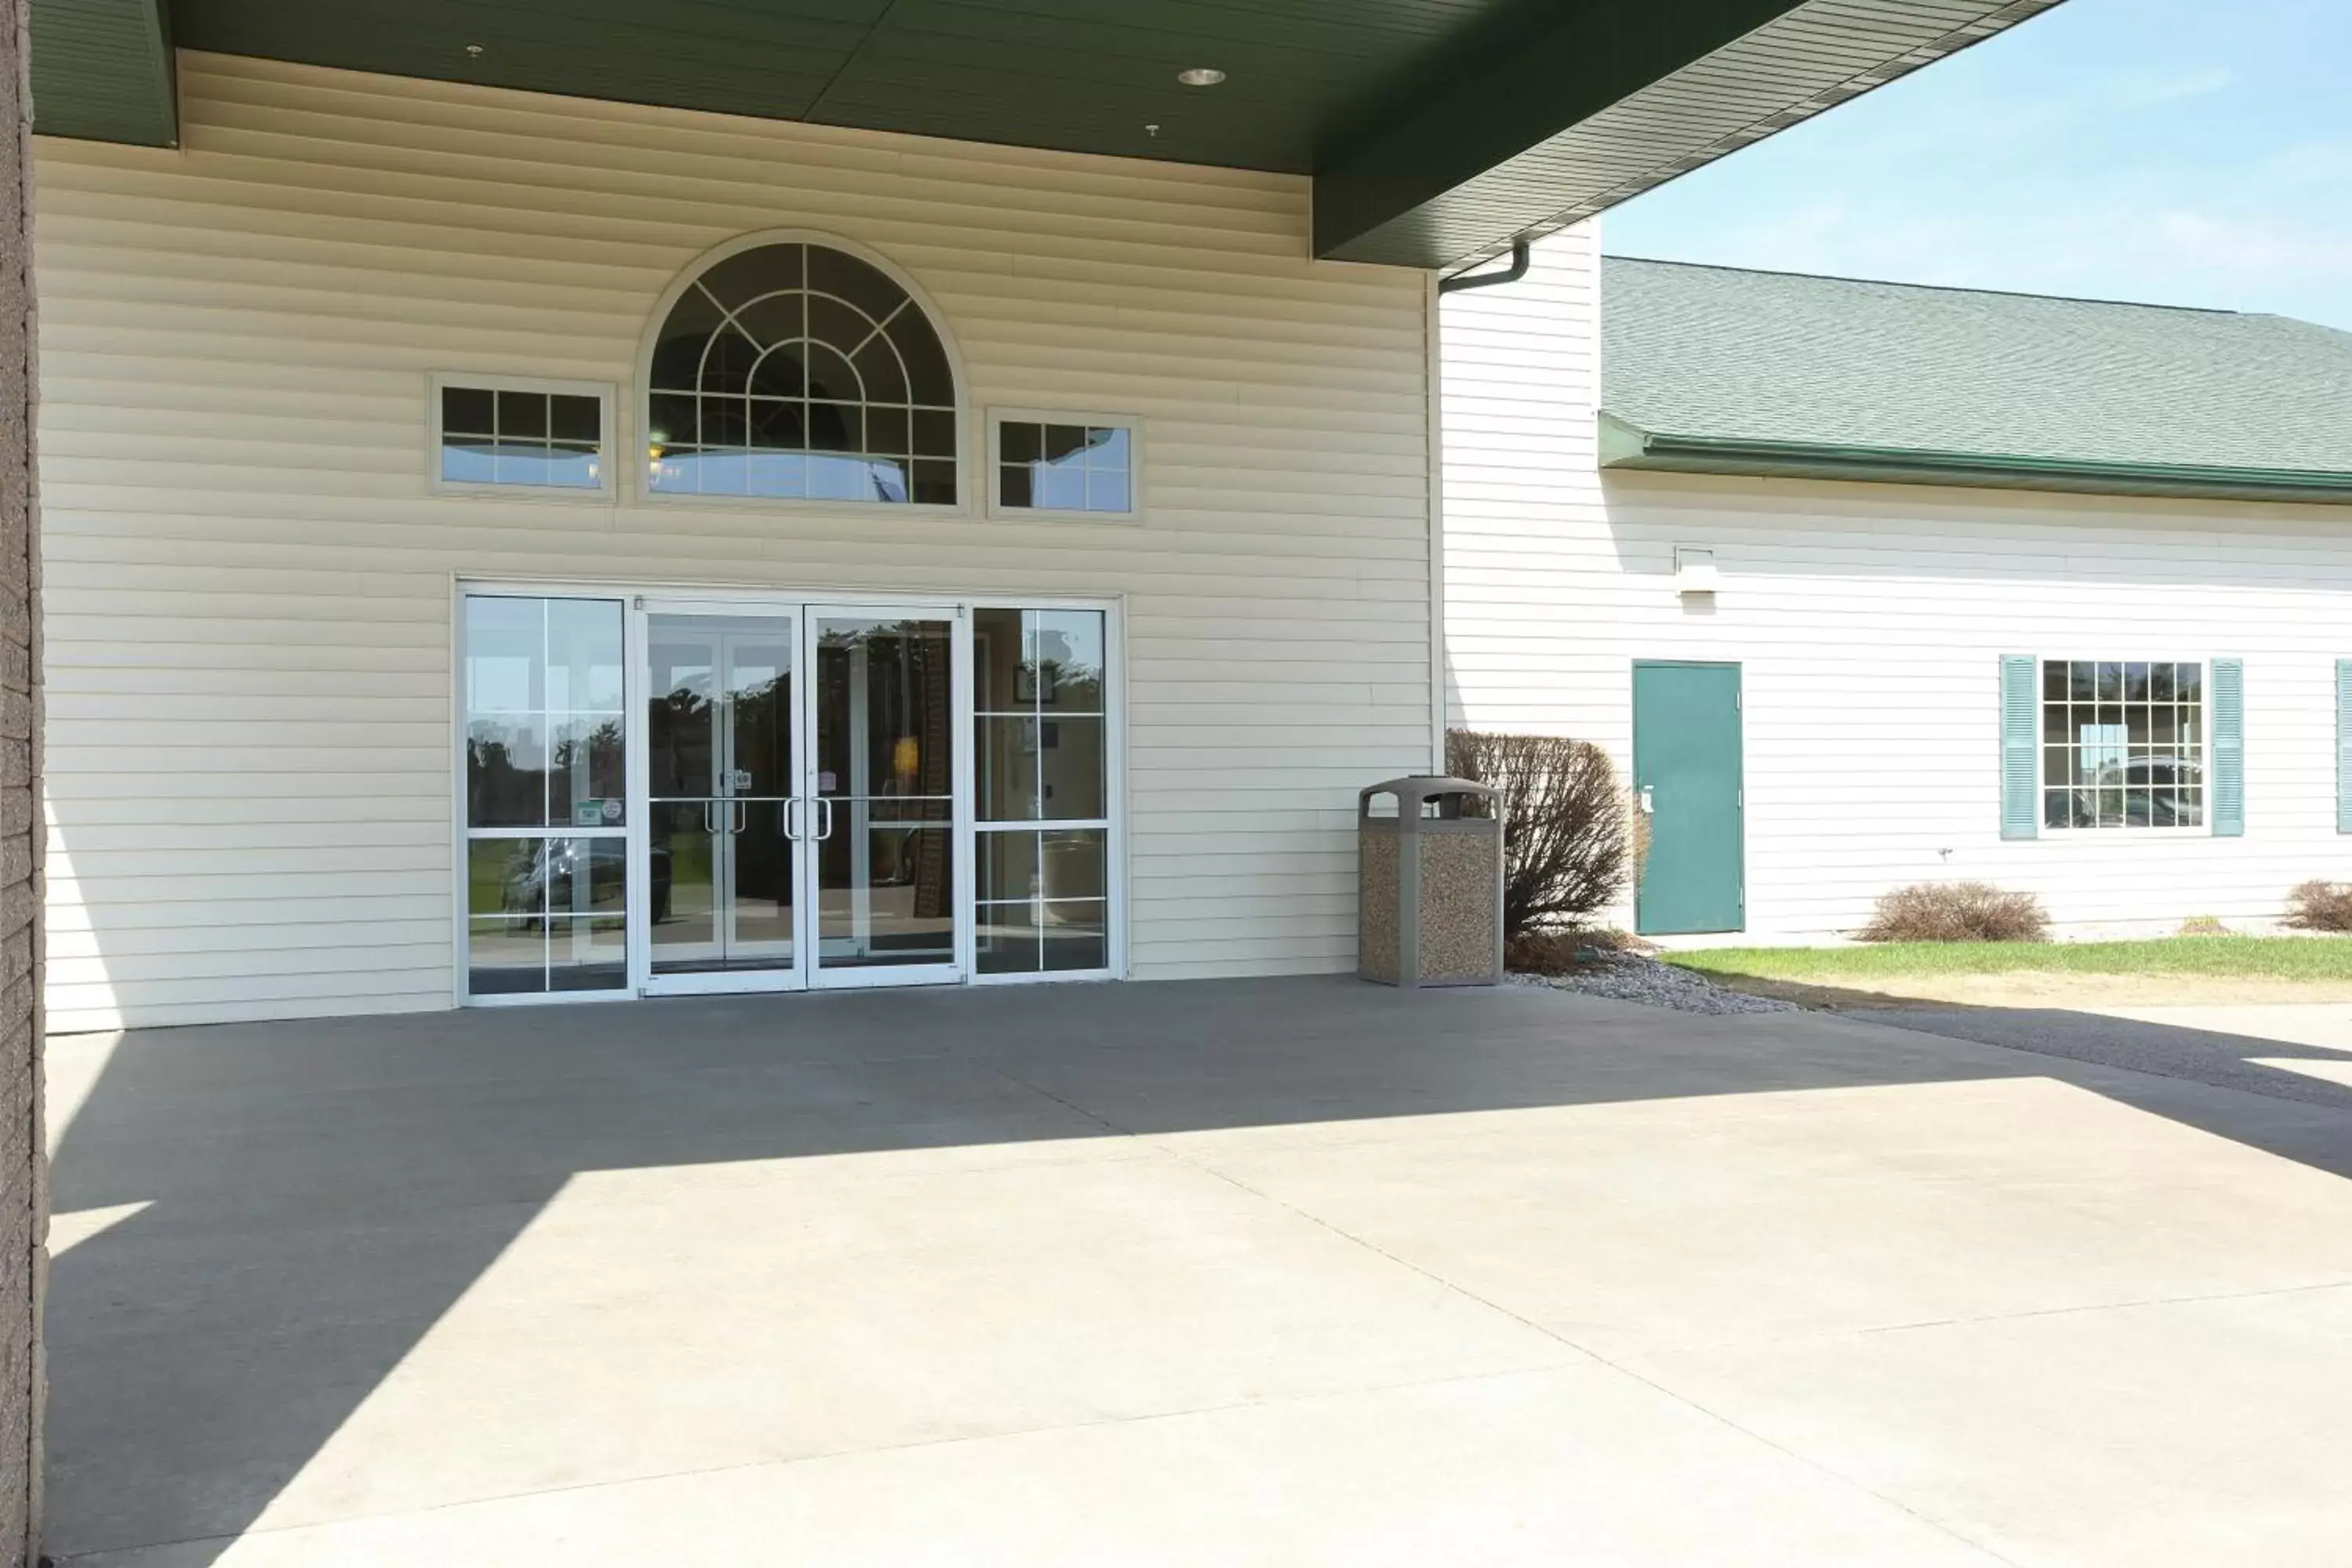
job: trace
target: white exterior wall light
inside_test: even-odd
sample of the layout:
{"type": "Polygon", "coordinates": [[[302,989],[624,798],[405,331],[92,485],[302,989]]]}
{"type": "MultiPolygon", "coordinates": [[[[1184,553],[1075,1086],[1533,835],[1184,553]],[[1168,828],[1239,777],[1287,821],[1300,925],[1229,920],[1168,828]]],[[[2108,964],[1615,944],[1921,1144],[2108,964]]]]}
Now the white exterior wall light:
{"type": "Polygon", "coordinates": [[[1715,594],[1719,584],[1714,550],[1707,548],[1677,545],[1673,552],[1675,591],[1685,596],[1715,594]]]}

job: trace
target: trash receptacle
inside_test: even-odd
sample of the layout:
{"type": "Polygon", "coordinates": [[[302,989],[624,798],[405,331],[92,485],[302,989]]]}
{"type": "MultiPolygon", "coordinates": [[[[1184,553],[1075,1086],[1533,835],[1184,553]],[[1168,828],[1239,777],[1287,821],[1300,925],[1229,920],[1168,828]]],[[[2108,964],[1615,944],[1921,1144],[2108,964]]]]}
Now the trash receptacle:
{"type": "Polygon", "coordinates": [[[1503,971],[1502,893],[1503,804],[1500,790],[1471,781],[1438,775],[1417,775],[1377,784],[1360,794],[1360,977],[1402,986],[1499,984],[1503,971]]]}

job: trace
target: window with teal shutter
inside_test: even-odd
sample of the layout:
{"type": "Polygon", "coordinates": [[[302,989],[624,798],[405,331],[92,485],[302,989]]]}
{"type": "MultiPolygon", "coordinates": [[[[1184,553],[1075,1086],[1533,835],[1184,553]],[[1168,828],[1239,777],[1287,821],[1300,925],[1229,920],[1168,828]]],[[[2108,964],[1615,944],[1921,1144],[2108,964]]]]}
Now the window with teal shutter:
{"type": "Polygon", "coordinates": [[[2038,697],[2037,659],[2034,656],[2003,656],[2001,659],[2001,837],[2006,839],[2035,838],[2039,816],[2036,761],[2038,697]]]}
{"type": "Polygon", "coordinates": [[[2203,660],[2049,658],[2041,662],[2040,782],[2042,831],[2208,831],[2215,782],[2211,744],[2213,697],[2203,660]]]}
{"type": "Polygon", "coordinates": [[[2336,719],[2338,833],[2352,834],[2352,659],[2338,659],[2336,667],[2336,719]]]}
{"type": "Polygon", "coordinates": [[[2242,660],[2218,658],[2211,664],[2210,801],[2212,835],[2219,837],[2242,837],[2244,831],[2243,758],[2243,690],[2242,660]]]}

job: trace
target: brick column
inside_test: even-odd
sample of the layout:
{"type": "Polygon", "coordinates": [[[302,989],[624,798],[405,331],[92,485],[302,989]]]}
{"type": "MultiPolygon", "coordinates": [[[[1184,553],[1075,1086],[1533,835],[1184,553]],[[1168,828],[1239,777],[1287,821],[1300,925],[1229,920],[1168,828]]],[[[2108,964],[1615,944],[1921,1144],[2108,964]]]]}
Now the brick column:
{"type": "Polygon", "coordinates": [[[47,1174],[41,1114],[40,941],[41,848],[37,500],[34,479],[34,321],[29,218],[30,156],[27,0],[0,0],[0,1568],[19,1568],[37,1554],[41,1420],[40,1295],[46,1274],[47,1174]]]}

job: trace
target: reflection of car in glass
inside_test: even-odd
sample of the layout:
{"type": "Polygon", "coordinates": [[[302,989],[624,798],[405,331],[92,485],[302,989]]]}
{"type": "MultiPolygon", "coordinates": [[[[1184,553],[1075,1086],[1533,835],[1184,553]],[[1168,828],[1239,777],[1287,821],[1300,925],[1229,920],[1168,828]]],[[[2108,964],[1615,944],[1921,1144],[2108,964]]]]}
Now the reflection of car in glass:
{"type": "Polygon", "coordinates": [[[2102,765],[2088,783],[2051,795],[2045,812],[2045,825],[2053,827],[2091,827],[2102,825],[2158,827],[2199,826],[2202,823],[2201,766],[2195,759],[2158,755],[2102,765]]]}
{"type": "MultiPolygon", "coordinates": [[[[509,913],[529,917],[570,912],[618,915],[621,882],[614,866],[604,870],[604,886],[595,887],[587,847],[593,843],[612,844],[617,853],[617,840],[551,839],[518,845],[512,867],[501,889],[503,907],[509,913]],[[580,901],[574,904],[574,879],[592,879],[591,886],[582,888],[580,901]],[[600,907],[593,901],[597,891],[604,893],[608,907],[600,907]]],[[[666,846],[656,845],[650,849],[649,872],[654,920],[659,921],[667,916],[670,892],[670,853],[666,846]]]]}

